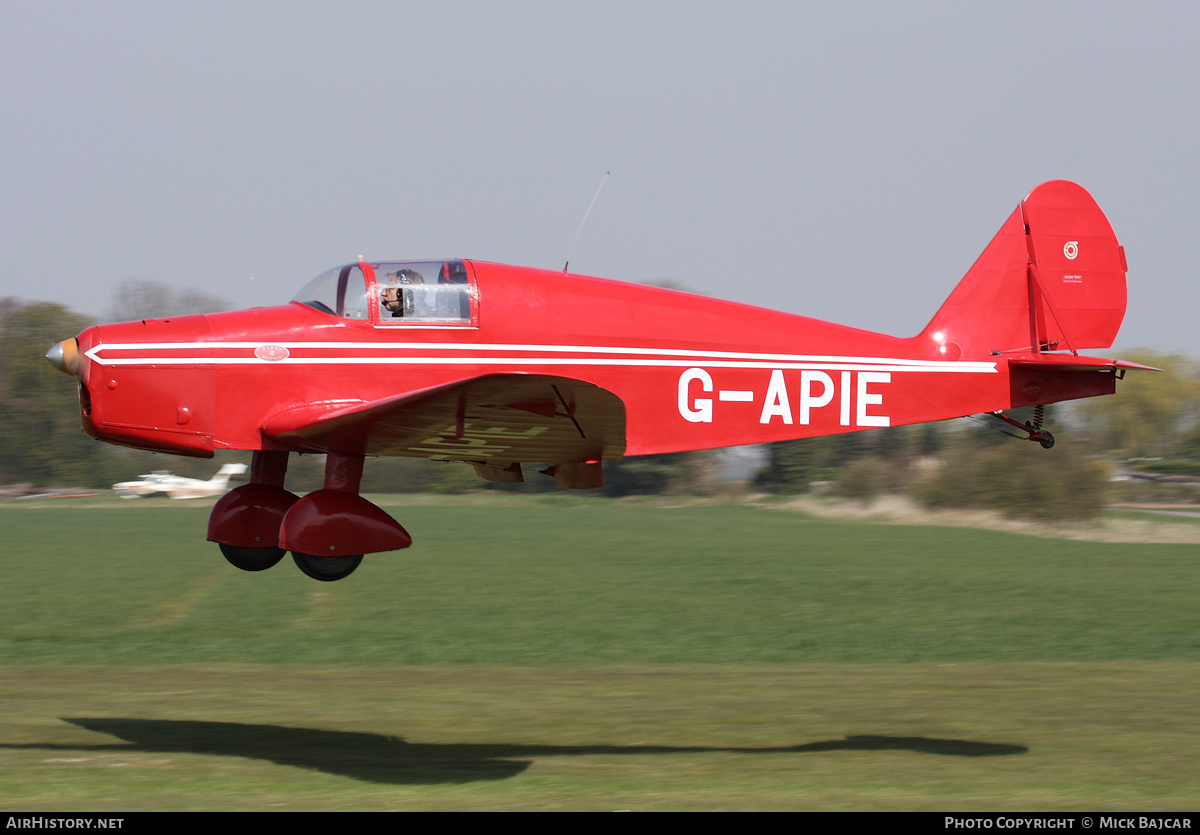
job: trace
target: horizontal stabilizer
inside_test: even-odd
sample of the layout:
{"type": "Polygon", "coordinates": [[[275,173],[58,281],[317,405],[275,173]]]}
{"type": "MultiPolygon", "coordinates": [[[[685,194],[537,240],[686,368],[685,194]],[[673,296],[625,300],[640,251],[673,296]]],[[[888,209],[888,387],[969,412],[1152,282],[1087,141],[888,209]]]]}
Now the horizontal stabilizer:
{"type": "Polygon", "coordinates": [[[1162,369],[1146,365],[1121,360],[1065,354],[1038,353],[1034,354],[1008,355],[1007,359],[1010,366],[1046,366],[1061,370],[1089,371],[1126,370],[1161,371],[1162,369]]]}

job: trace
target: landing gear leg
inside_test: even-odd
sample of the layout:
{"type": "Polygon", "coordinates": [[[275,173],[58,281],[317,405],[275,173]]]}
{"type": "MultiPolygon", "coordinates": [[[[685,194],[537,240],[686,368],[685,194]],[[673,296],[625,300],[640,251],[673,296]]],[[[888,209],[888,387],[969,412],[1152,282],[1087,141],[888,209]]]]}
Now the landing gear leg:
{"type": "Polygon", "coordinates": [[[327,454],[324,488],[309,494],[295,503],[288,511],[281,524],[279,546],[292,551],[294,561],[305,574],[317,580],[330,581],[343,578],[355,570],[365,554],[406,548],[413,542],[407,532],[384,511],[358,494],[364,461],[364,455],[331,452],[327,454]]]}
{"type": "Polygon", "coordinates": [[[226,493],[215,505],[210,515],[207,539],[217,542],[224,557],[237,568],[248,571],[262,571],[278,563],[286,552],[279,544],[279,532],[283,517],[299,498],[283,488],[287,468],[288,452],[260,450],[253,453],[250,482],[226,493]]]}
{"type": "Polygon", "coordinates": [[[1051,433],[1042,429],[1045,411],[1044,405],[1040,404],[1035,407],[1033,420],[1021,423],[998,411],[990,414],[1017,429],[1027,433],[1027,440],[1037,442],[1045,449],[1051,449],[1055,444],[1055,438],[1051,433]]]}

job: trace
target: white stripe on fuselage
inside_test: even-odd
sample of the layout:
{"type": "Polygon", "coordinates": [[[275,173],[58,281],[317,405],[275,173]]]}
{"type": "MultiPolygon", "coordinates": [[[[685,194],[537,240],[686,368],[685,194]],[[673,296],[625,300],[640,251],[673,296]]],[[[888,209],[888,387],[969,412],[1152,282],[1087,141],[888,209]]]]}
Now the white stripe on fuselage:
{"type": "Polygon", "coordinates": [[[144,343],[99,344],[86,352],[85,356],[103,366],[142,365],[295,365],[344,364],[524,366],[597,366],[686,367],[697,365],[718,368],[780,368],[842,370],[880,370],[934,373],[996,373],[995,362],[967,362],[851,356],[786,354],[698,350],[511,344],[324,342],[242,342],[144,343]],[[104,353],[123,351],[195,351],[252,350],[266,345],[278,346],[292,350],[367,351],[386,352],[374,355],[292,357],[276,360],[266,360],[253,356],[145,356],[104,358],[104,353]],[[396,351],[468,351],[492,354],[498,352],[545,354],[571,354],[575,356],[389,356],[396,351]]]}

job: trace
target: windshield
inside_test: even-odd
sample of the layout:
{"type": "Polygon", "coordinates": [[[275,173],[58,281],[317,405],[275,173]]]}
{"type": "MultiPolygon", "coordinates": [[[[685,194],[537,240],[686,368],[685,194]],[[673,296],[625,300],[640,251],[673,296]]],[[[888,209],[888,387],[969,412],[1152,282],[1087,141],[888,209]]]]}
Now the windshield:
{"type": "Polygon", "coordinates": [[[369,306],[365,276],[361,268],[356,264],[333,268],[319,275],[304,286],[292,299],[321,311],[346,318],[364,320],[368,318],[369,306]]]}

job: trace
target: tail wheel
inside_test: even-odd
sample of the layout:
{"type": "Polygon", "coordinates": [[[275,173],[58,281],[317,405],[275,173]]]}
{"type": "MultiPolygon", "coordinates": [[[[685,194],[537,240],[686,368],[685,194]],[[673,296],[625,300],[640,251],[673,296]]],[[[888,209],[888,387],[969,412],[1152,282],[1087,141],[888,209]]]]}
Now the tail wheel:
{"type": "Polygon", "coordinates": [[[270,568],[278,563],[286,553],[284,549],[272,546],[260,548],[239,547],[225,544],[218,544],[221,552],[228,562],[241,570],[250,571],[261,571],[270,568]]]}
{"type": "Polygon", "coordinates": [[[323,557],[293,552],[293,558],[296,564],[304,574],[313,579],[321,581],[333,581],[341,579],[351,574],[361,563],[363,555],[356,555],[340,557],[323,557]]]}
{"type": "MultiPolygon", "coordinates": [[[[988,413],[992,416],[1026,433],[1026,440],[1037,442],[1045,449],[1051,449],[1055,444],[1055,438],[1051,433],[1042,429],[1045,409],[1042,404],[1035,407],[1034,419],[1022,424],[1000,411],[988,413]]],[[[1021,437],[1008,432],[998,429],[1004,434],[1014,437],[1021,437]]]]}

